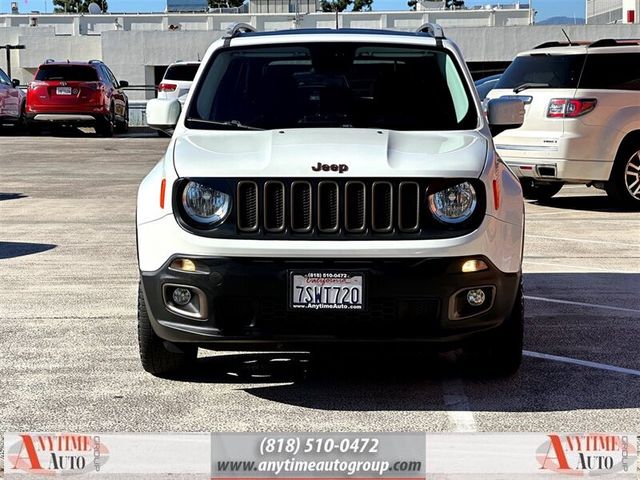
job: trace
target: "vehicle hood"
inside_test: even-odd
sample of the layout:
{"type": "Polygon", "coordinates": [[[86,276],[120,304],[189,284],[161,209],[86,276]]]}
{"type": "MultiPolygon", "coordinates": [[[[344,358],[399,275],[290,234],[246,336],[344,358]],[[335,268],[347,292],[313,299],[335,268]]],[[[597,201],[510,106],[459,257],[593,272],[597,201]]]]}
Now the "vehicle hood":
{"type": "Polygon", "coordinates": [[[408,132],[362,129],[291,129],[266,131],[190,131],[182,135],[176,135],[173,154],[175,169],[179,177],[355,177],[479,177],[485,165],[488,143],[486,138],[478,132],[408,132]],[[323,170],[321,165],[329,165],[329,170],[323,170]]]}

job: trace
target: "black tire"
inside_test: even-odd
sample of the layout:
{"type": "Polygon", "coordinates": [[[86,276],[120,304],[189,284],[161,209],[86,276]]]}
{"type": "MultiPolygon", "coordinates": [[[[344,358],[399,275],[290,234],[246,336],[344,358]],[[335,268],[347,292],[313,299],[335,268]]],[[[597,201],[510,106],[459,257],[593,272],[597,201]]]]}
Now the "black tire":
{"type": "Polygon", "coordinates": [[[640,210],[640,139],[633,142],[628,142],[620,148],[615,160],[609,180],[605,187],[608,196],[619,206],[626,209],[640,210]]]}
{"type": "Polygon", "coordinates": [[[530,200],[543,201],[551,199],[556,194],[559,192],[564,184],[561,182],[551,182],[545,183],[529,179],[521,179],[521,183],[523,191],[524,198],[530,200]]]}
{"type": "Polygon", "coordinates": [[[127,133],[129,130],[129,125],[128,104],[125,108],[125,117],[123,121],[116,122],[115,127],[115,129],[116,133],[123,134],[127,133]]]}
{"type": "Polygon", "coordinates": [[[162,340],[154,331],[151,325],[141,285],[139,285],[138,300],[138,337],[140,358],[144,370],[155,376],[164,377],[176,375],[185,372],[195,361],[197,357],[197,347],[192,345],[178,345],[162,340]]]}
{"type": "Polygon", "coordinates": [[[20,115],[14,126],[14,129],[19,133],[21,133],[26,130],[27,123],[26,120],[26,106],[24,102],[21,106],[20,115]]]}
{"type": "Polygon", "coordinates": [[[111,137],[114,135],[115,127],[115,114],[112,108],[109,114],[108,114],[103,117],[96,119],[96,124],[95,126],[96,134],[103,137],[111,137]]]}
{"type": "Polygon", "coordinates": [[[512,312],[500,327],[488,337],[484,337],[476,343],[467,347],[465,352],[469,366],[472,370],[485,376],[502,377],[514,375],[520,367],[522,360],[524,333],[524,302],[522,284],[520,284],[512,312]]]}

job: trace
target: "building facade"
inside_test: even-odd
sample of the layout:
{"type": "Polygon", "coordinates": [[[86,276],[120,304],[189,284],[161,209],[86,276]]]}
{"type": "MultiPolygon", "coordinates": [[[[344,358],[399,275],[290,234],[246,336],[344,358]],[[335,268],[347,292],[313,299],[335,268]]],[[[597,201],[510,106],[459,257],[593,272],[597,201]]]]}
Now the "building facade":
{"type": "Polygon", "coordinates": [[[627,23],[640,23],[640,0],[586,0],[585,11],[586,24],[604,24],[627,23]]]}
{"type": "MultiPolygon", "coordinates": [[[[307,14],[164,14],[42,15],[38,14],[0,15],[0,45],[24,45],[24,49],[11,51],[12,75],[24,84],[32,80],[37,67],[47,59],[85,61],[99,58],[107,63],[119,79],[129,81],[132,86],[128,93],[131,99],[142,100],[155,97],[154,86],[158,84],[167,65],[179,60],[198,60],[203,57],[211,43],[222,36],[231,25],[238,22],[248,23],[262,31],[297,28],[336,28],[336,14],[318,12],[307,14]]],[[[458,43],[467,61],[475,65],[477,75],[492,74],[492,68],[504,68],[517,53],[551,40],[565,40],[558,26],[530,25],[530,11],[525,9],[453,10],[375,12],[344,12],[337,16],[338,28],[375,28],[413,31],[425,22],[437,22],[444,27],[446,35],[458,43]]],[[[640,25],[573,25],[564,27],[571,38],[583,40],[597,40],[603,38],[640,38],[640,25]]],[[[0,67],[5,68],[5,61],[2,55],[0,67]]]]}

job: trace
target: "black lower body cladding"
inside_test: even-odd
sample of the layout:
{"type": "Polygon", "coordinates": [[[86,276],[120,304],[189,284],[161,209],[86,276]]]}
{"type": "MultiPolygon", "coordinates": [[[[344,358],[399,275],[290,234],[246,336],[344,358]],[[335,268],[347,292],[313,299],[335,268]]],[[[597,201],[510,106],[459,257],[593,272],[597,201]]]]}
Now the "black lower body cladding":
{"type": "Polygon", "coordinates": [[[208,273],[194,273],[169,269],[172,259],[156,272],[142,274],[142,286],[151,325],[160,339],[177,343],[190,343],[222,349],[232,344],[242,344],[243,348],[268,344],[290,345],[298,347],[327,342],[420,342],[445,346],[464,342],[500,326],[513,310],[520,283],[520,273],[501,273],[486,258],[480,256],[460,258],[388,259],[381,258],[352,260],[188,257],[208,273]],[[292,310],[289,303],[291,273],[295,272],[356,272],[364,277],[364,309],[360,311],[330,310],[292,310]],[[167,285],[179,285],[190,287],[202,297],[198,301],[206,303],[205,318],[193,318],[169,308],[167,302],[167,285]],[[466,292],[481,287],[486,295],[484,304],[476,309],[466,303],[466,292]],[[489,268],[483,271],[462,273],[462,264],[470,258],[482,259],[489,268]]]}

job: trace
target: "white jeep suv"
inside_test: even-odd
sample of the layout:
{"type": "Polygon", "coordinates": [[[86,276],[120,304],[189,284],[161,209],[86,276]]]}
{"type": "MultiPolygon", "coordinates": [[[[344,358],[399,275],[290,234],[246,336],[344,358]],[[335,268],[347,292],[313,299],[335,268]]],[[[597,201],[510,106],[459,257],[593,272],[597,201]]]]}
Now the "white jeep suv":
{"type": "MultiPolygon", "coordinates": [[[[523,203],[520,182],[495,154],[489,125],[460,52],[437,25],[426,25],[414,33],[372,30],[297,30],[260,33],[240,24],[209,48],[183,109],[177,100],[150,100],[146,119],[156,129],[176,129],[165,156],[143,181],[138,192],[137,235],[141,279],[138,309],[140,353],[144,369],[158,376],[185,370],[195,360],[198,347],[219,349],[280,348],[312,350],[338,344],[390,343],[448,348],[464,345],[490,372],[513,373],[521,361],[523,325],[521,270],[523,239],[523,203]]],[[[520,99],[492,101],[487,112],[494,129],[520,125],[525,110],[520,99]]]]}
{"type": "Polygon", "coordinates": [[[525,198],[545,200],[557,193],[564,183],[586,184],[603,189],[620,205],[631,208],[640,208],[640,40],[601,40],[590,44],[567,44],[556,42],[544,44],[533,50],[519,54],[502,76],[487,98],[521,98],[526,104],[525,122],[520,128],[506,131],[495,138],[496,148],[503,159],[522,180],[525,198]]]}

